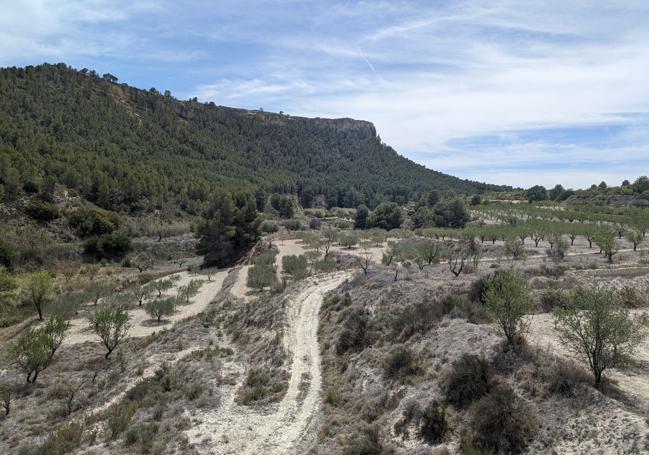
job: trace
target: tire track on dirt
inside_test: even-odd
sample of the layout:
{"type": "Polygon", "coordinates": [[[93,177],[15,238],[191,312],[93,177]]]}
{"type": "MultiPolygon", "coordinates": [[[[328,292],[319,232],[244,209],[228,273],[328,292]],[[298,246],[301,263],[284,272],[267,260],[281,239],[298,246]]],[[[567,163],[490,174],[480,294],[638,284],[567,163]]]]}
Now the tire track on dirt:
{"type": "MultiPolygon", "coordinates": [[[[297,453],[298,446],[313,434],[310,427],[320,408],[321,375],[320,352],[318,341],[319,311],[325,293],[335,289],[351,276],[349,272],[344,272],[305,280],[305,287],[296,296],[291,298],[286,310],[287,328],[284,338],[284,346],[291,356],[290,378],[287,393],[277,406],[257,409],[234,404],[234,396],[240,384],[228,391],[220,408],[200,416],[201,424],[188,431],[188,436],[201,453],[212,454],[286,454],[297,453]],[[206,442],[205,436],[209,436],[210,442],[206,442]]],[[[245,377],[241,373],[240,382],[245,377]]]]}

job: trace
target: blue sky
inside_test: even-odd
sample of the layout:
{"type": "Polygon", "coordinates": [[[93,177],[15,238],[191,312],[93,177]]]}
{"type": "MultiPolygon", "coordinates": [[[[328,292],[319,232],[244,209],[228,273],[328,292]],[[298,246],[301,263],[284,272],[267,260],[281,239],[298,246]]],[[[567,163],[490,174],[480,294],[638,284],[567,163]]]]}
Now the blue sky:
{"type": "Polygon", "coordinates": [[[193,97],[227,106],[255,108],[307,116],[359,118],[374,122],[382,139],[404,155],[431,168],[466,178],[526,187],[536,184],[584,187],[604,180],[613,185],[649,172],[649,4],[646,0],[592,1],[581,0],[471,1],[212,1],[94,0],[90,1],[0,0],[0,67],[63,61],[75,67],[113,73],[122,81],[143,88],[168,89],[180,99],[193,97]]]}

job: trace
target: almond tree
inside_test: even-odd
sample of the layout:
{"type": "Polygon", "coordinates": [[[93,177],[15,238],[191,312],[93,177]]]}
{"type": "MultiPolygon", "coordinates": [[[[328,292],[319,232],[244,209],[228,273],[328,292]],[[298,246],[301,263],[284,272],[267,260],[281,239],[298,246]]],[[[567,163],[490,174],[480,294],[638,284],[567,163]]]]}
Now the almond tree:
{"type": "Polygon", "coordinates": [[[495,320],[506,339],[509,346],[528,329],[524,318],[530,307],[529,293],[526,280],[519,271],[511,269],[500,271],[486,278],[486,288],[483,297],[488,310],[495,320]]]}
{"type": "Polygon", "coordinates": [[[167,316],[173,314],[175,310],[175,299],[171,297],[165,298],[158,298],[150,301],[145,305],[145,310],[152,318],[156,319],[159,324],[163,316],[167,316]]]}
{"type": "Polygon", "coordinates": [[[618,252],[619,248],[617,243],[615,239],[615,232],[611,230],[605,229],[601,229],[594,238],[595,242],[600,248],[607,258],[609,263],[613,263],[613,256],[618,252]]]}
{"type": "Polygon", "coordinates": [[[637,250],[638,245],[639,245],[643,242],[644,238],[644,237],[643,233],[635,229],[630,231],[627,235],[627,240],[633,244],[633,251],[636,252],[637,250]]]}
{"type": "Polygon", "coordinates": [[[118,304],[112,304],[100,307],[89,319],[90,329],[100,338],[107,350],[105,357],[107,359],[114,350],[123,340],[127,335],[130,328],[128,311],[124,305],[118,304]]]}
{"type": "Polygon", "coordinates": [[[16,368],[26,375],[26,381],[29,383],[34,383],[40,373],[48,367],[52,360],[50,347],[41,329],[32,328],[28,328],[20,335],[15,344],[10,347],[9,356],[16,368]]]}
{"type": "Polygon", "coordinates": [[[621,304],[617,293],[612,289],[597,285],[586,288],[581,288],[574,292],[571,301],[567,306],[558,308],[554,315],[554,326],[559,335],[561,343],[586,362],[593,375],[597,388],[601,384],[602,374],[606,369],[622,366],[628,362],[635,349],[646,335],[646,319],[632,319],[628,311],[621,304]]]}
{"type": "Polygon", "coordinates": [[[33,305],[37,311],[39,320],[43,321],[43,307],[52,301],[54,293],[54,283],[52,277],[45,271],[37,272],[30,275],[23,290],[24,299],[28,303],[33,305]]]}

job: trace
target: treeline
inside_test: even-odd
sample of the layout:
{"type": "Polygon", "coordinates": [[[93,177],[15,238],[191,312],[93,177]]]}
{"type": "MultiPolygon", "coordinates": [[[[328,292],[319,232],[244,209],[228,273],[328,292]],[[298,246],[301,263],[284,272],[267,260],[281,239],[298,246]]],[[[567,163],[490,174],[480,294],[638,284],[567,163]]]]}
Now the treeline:
{"type": "Polygon", "coordinates": [[[404,158],[382,143],[370,123],[345,120],[308,119],[221,107],[192,100],[179,101],[166,92],[162,94],[155,89],[139,90],[117,82],[116,77],[85,70],[77,71],[63,64],[0,69],[0,197],[10,201],[25,193],[36,193],[52,183],[61,183],[101,207],[120,212],[148,211],[172,204],[191,214],[199,214],[216,189],[262,189],[269,193],[296,193],[304,208],[323,201],[327,206],[354,207],[364,203],[372,208],[387,199],[402,204],[432,189],[445,193],[479,193],[503,188],[459,179],[430,170],[404,158]]]}
{"type": "Polygon", "coordinates": [[[473,210],[479,211],[483,216],[506,223],[514,223],[518,220],[543,220],[550,221],[555,220],[570,223],[606,223],[618,226],[629,226],[646,232],[649,228],[649,211],[641,208],[615,207],[617,208],[590,205],[554,206],[526,204],[498,203],[474,206],[473,210]]]}

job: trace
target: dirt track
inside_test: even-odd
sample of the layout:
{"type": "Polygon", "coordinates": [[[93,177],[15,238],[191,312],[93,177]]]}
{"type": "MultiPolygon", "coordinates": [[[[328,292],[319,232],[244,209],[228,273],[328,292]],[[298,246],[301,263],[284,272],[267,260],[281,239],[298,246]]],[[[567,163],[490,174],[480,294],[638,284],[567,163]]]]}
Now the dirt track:
{"type": "MultiPolygon", "coordinates": [[[[317,332],[318,328],[318,315],[324,294],[336,288],[351,275],[343,272],[305,280],[303,290],[295,297],[290,300],[287,310],[287,329],[284,339],[284,344],[292,359],[288,390],[282,401],[277,405],[262,409],[239,406],[235,404],[234,399],[238,385],[229,388],[222,398],[222,405],[219,409],[209,410],[199,416],[202,423],[188,430],[188,436],[202,454],[279,454],[296,453],[301,444],[314,434],[310,426],[320,407],[321,371],[317,332]]],[[[243,381],[243,368],[238,366],[239,379],[243,381]]]]}

